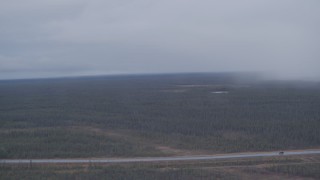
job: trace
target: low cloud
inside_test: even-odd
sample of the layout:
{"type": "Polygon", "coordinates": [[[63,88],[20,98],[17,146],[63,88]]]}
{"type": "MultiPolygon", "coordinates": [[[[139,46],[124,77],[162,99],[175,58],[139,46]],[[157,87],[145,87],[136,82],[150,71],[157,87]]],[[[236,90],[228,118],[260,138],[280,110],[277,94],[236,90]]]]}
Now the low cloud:
{"type": "Polygon", "coordinates": [[[233,0],[219,1],[205,0],[201,1],[189,0],[167,0],[161,1],[133,0],[95,0],[91,1],[79,0],[31,0],[27,2],[20,0],[5,0],[0,2],[0,47],[0,79],[59,76],[92,74],[135,73],[201,72],[244,71],[262,72],[283,78],[319,78],[320,56],[320,39],[319,0],[302,1],[298,0],[245,0],[241,1],[233,0]]]}

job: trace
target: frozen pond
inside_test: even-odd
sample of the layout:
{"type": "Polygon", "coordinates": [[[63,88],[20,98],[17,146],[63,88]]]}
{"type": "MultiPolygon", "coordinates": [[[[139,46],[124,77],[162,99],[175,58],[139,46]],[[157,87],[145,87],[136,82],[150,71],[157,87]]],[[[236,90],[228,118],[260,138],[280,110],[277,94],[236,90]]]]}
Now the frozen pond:
{"type": "Polygon", "coordinates": [[[230,92],[226,91],[214,91],[210,93],[217,94],[228,94],[230,92]]]}

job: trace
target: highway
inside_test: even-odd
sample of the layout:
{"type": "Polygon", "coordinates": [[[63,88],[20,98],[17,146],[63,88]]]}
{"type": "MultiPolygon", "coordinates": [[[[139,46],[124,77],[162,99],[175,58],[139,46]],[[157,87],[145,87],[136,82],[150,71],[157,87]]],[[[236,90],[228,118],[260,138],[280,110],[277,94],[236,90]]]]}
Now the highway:
{"type": "Polygon", "coordinates": [[[91,163],[107,163],[111,164],[120,163],[148,162],[152,162],[175,161],[186,161],[209,160],[228,159],[245,158],[268,157],[290,156],[299,155],[303,155],[320,154],[320,150],[301,150],[299,151],[282,151],[285,153],[282,155],[279,154],[279,151],[275,152],[266,152],[258,153],[260,152],[248,153],[234,153],[230,154],[208,155],[186,156],[164,157],[148,157],[126,158],[95,158],[89,159],[91,158],[67,159],[0,159],[0,164],[26,164],[30,163],[35,164],[68,164],[91,163]]]}

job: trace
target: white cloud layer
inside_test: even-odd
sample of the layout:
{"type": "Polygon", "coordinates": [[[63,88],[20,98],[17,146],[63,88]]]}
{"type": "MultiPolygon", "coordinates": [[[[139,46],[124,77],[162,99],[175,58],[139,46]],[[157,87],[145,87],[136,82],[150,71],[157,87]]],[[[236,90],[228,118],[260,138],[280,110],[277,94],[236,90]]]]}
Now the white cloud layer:
{"type": "Polygon", "coordinates": [[[320,1],[316,0],[205,0],[164,0],[160,1],[140,0],[21,0],[1,0],[0,5],[0,79],[95,74],[130,73],[146,73],[232,71],[253,71],[264,72],[286,78],[320,78],[320,10],[320,1]]]}

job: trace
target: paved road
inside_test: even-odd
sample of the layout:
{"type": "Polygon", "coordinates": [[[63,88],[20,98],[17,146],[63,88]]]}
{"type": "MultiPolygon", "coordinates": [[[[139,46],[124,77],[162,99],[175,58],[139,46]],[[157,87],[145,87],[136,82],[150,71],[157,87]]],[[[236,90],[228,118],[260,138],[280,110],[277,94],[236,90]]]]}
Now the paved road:
{"type": "Polygon", "coordinates": [[[89,159],[0,159],[0,164],[25,164],[29,163],[44,164],[48,164],[79,163],[121,163],[144,162],[150,162],[173,161],[187,161],[206,160],[227,159],[244,158],[265,157],[288,156],[299,155],[320,154],[320,150],[303,150],[299,151],[284,151],[284,155],[279,155],[279,152],[274,152],[252,153],[236,153],[232,154],[214,155],[187,156],[167,157],[156,157],[134,158],[111,158],[89,159]]]}

